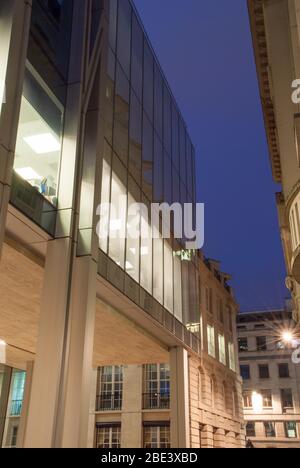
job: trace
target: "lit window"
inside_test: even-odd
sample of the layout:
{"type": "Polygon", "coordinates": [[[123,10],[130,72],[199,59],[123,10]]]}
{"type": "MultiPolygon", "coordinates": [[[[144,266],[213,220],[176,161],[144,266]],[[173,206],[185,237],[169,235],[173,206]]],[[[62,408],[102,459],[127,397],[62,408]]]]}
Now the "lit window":
{"type": "Polygon", "coordinates": [[[235,351],[235,347],[233,343],[231,341],[228,345],[229,357],[229,361],[230,369],[235,372],[236,370],[236,366],[235,351]]]}
{"type": "Polygon", "coordinates": [[[215,330],[213,326],[209,325],[207,327],[208,351],[208,354],[213,357],[217,356],[216,355],[215,346],[215,330]]]}
{"type": "Polygon", "coordinates": [[[219,348],[219,359],[222,364],[226,366],[226,352],[225,343],[225,339],[224,335],[219,334],[218,336],[219,348]]]}
{"type": "Polygon", "coordinates": [[[289,438],[297,438],[297,426],[296,422],[287,422],[285,423],[285,427],[286,437],[289,438]]]}
{"type": "Polygon", "coordinates": [[[97,427],[96,438],[96,448],[101,449],[117,449],[121,448],[121,426],[110,426],[106,425],[102,427],[97,427]]]}
{"type": "Polygon", "coordinates": [[[144,448],[149,449],[163,449],[171,447],[170,436],[170,428],[169,423],[168,425],[154,426],[144,427],[144,448]]]}
{"type": "Polygon", "coordinates": [[[46,87],[42,85],[41,78],[39,83],[27,69],[21,105],[16,147],[16,154],[14,164],[14,170],[19,176],[33,187],[49,201],[56,206],[57,203],[57,195],[60,160],[62,143],[61,139],[63,110],[61,105],[45,91],[46,87]]]}

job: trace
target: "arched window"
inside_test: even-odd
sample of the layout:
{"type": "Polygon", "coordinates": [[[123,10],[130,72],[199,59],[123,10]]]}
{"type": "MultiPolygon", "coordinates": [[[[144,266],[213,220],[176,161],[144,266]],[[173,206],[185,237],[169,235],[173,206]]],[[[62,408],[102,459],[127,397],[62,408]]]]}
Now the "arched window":
{"type": "Polygon", "coordinates": [[[198,406],[199,408],[201,404],[204,400],[205,392],[205,375],[204,371],[202,367],[199,367],[198,372],[198,406]]]}

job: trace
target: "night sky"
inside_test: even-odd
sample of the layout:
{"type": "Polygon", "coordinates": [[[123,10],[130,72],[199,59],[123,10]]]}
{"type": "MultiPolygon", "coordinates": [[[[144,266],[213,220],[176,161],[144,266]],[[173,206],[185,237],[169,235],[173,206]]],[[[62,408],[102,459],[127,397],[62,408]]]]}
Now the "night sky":
{"type": "Polygon", "coordinates": [[[186,122],[197,152],[198,201],[206,203],[206,235],[205,254],[222,262],[222,269],[233,276],[232,283],[242,310],[262,309],[283,306],[287,291],[283,283],[286,276],[277,218],[275,194],[280,188],[273,183],[264,128],[254,61],[246,0],[134,0],[143,22],[186,122]]]}

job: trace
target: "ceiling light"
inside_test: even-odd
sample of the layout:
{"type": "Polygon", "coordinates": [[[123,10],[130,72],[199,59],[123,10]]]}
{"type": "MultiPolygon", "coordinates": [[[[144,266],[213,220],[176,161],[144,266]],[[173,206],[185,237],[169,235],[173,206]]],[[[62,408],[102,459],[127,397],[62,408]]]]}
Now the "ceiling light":
{"type": "Polygon", "coordinates": [[[7,345],[7,343],[5,341],[1,340],[0,341],[0,346],[2,346],[6,347],[7,345]]]}
{"type": "Polygon", "coordinates": [[[27,168],[23,168],[15,169],[15,170],[20,177],[27,181],[42,180],[42,177],[37,174],[31,167],[25,167],[27,168]]]}
{"type": "Polygon", "coordinates": [[[61,147],[61,146],[58,140],[50,133],[46,133],[44,134],[34,135],[26,137],[23,138],[26,143],[30,146],[33,151],[38,154],[45,154],[60,151],[61,147]]]}

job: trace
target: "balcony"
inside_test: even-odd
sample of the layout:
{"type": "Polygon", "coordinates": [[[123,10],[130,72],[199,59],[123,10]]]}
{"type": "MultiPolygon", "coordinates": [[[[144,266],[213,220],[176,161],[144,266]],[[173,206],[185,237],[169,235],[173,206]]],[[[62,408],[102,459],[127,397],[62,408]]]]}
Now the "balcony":
{"type": "Polygon", "coordinates": [[[143,394],[143,409],[146,410],[166,410],[170,409],[170,393],[165,392],[163,393],[147,393],[143,394]]]}
{"type": "Polygon", "coordinates": [[[122,393],[102,393],[101,395],[97,396],[96,407],[96,411],[99,412],[104,412],[121,411],[122,409],[122,393]]]}
{"type": "Polygon", "coordinates": [[[50,235],[53,236],[55,231],[56,215],[57,211],[56,207],[52,204],[41,194],[27,182],[21,178],[15,171],[13,174],[10,199],[10,203],[36,224],[43,229],[50,235]]]}
{"type": "Polygon", "coordinates": [[[12,400],[10,410],[10,416],[14,417],[18,417],[21,416],[22,409],[23,405],[23,400],[12,400]]]}

